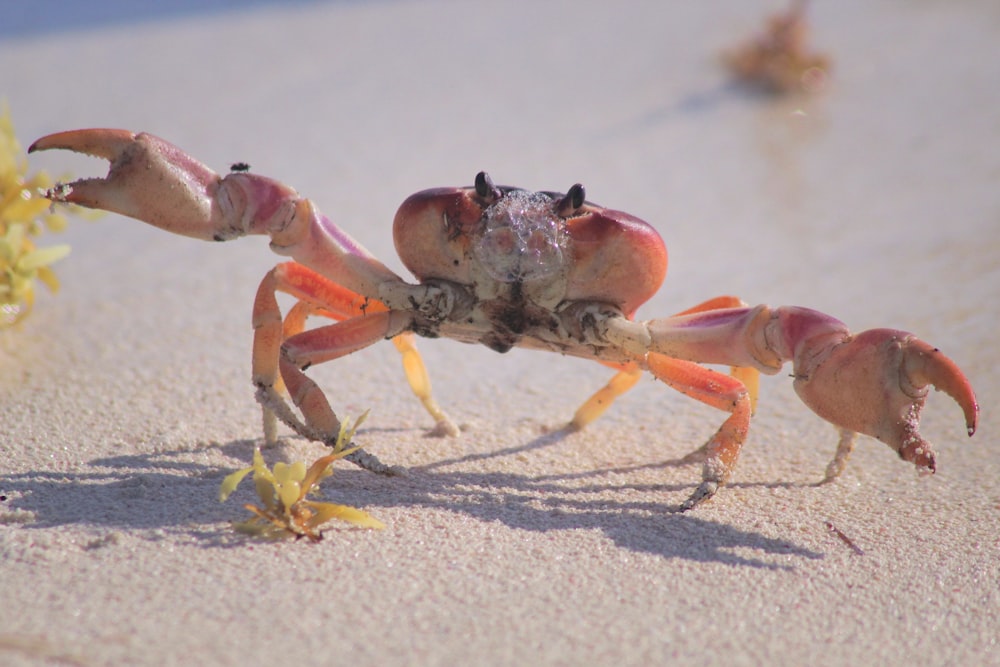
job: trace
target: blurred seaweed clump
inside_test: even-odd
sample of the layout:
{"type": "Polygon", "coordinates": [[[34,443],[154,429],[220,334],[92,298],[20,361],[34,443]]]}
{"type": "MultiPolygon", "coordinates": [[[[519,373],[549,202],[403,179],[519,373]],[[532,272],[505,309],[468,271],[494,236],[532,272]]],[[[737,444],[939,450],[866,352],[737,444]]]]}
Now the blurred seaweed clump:
{"type": "Polygon", "coordinates": [[[36,246],[35,239],[45,231],[56,232],[63,230],[67,224],[65,216],[52,212],[49,201],[38,193],[52,186],[52,179],[43,171],[29,176],[27,161],[15,135],[9,110],[4,106],[0,111],[0,328],[16,324],[29,314],[34,302],[34,286],[36,279],[54,292],[59,289],[59,281],[49,266],[65,256],[71,251],[67,244],[44,247],[36,246]]]}
{"type": "Polygon", "coordinates": [[[809,46],[809,27],[806,18],[807,0],[794,0],[788,10],[770,17],[762,33],[736,49],[723,54],[723,61],[737,79],[758,89],[773,94],[785,94],[797,92],[815,93],[824,89],[828,81],[832,64],[831,59],[825,54],[812,51],[809,46]]]}

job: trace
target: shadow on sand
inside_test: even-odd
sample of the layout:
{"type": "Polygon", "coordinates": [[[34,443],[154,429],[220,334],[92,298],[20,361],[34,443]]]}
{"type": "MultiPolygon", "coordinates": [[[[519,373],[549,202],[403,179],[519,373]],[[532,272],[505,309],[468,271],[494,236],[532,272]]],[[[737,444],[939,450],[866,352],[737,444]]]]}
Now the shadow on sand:
{"type": "MultiPolygon", "coordinates": [[[[598,529],[621,548],[668,558],[785,570],[791,566],[767,562],[777,557],[820,559],[823,554],[774,538],[699,517],[697,510],[683,514],[655,497],[690,490],[692,485],[638,485],[620,481],[622,476],[641,469],[689,464],[687,459],[569,474],[533,476],[513,473],[450,469],[474,461],[508,458],[561,441],[569,433],[560,429],[511,448],[463,456],[409,469],[404,476],[383,477],[346,465],[338,465],[334,480],[323,484],[325,498],[366,508],[377,515],[379,507],[425,507],[468,515],[484,522],[499,522],[509,527],[532,531],[598,529]],[[768,560],[745,555],[749,551],[762,553],[768,560]]],[[[231,471],[191,460],[193,455],[211,448],[249,464],[255,440],[238,440],[223,444],[208,444],[198,449],[101,458],[90,461],[91,473],[34,472],[0,477],[0,491],[6,494],[5,509],[34,517],[26,528],[50,528],[74,523],[121,530],[158,530],[196,535],[207,548],[239,546],[243,541],[233,540],[227,524],[238,516],[239,503],[251,500],[250,484],[236,492],[246,496],[223,505],[217,500],[221,479],[231,471]]],[[[281,444],[264,452],[269,461],[286,457],[281,444]]],[[[777,487],[790,485],[755,483],[741,486],[777,487]]]]}

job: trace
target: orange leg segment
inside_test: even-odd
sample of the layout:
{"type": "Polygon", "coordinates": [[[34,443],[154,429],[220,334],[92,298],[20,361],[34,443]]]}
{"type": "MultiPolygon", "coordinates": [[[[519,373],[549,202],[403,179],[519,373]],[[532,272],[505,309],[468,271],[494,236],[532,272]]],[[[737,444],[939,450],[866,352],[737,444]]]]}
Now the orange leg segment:
{"type": "MultiPolygon", "coordinates": [[[[276,414],[299,432],[324,433],[327,427],[337,425],[332,434],[336,434],[339,424],[318,388],[293,364],[279,364],[282,346],[290,353],[301,356],[295,363],[305,365],[331,360],[358,350],[386,337],[390,329],[389,310],[380,302],[360,295],[295,262],[278,264],[262,281],[254,305],[254,329],[253,376],[262,396],[265,439],[269,442],[276,440],[276,414]],[[286,384],[293,397],[298,395],[304,413],[307,405],[315,424],[305,425],[297,421],[279,397],[286,384]],[[275,295],[280,290],[300,300],[288,311],[283,323],[275,295]],[[308,316],[322,316],[340,323],[308,332],[304,331],[308,316]]],[[[413,392],[436,421],[435,434],[458,435],[458,429],[433,399],[426,369],[413,341],[413,334],[403,333],[393,339],[403,356],[404,371],[413,392]]]]}
{"type": "Polygon", "coordinates": [[[598,418],[611,406],[614,401],[632,388],[638,382],[642,375],[642,370],[635,362],[625,364],[604,364],[619,370],[606,385],[593,394],[576,412],[568,427],[573,430],[580,430],[598,418]]]}
{"type": "Polygon", "coordinates": [[[424,363],[415,345],[415,336],[409,332],[405,332],[391,339],[402,356],[404,371],[412,391],[421,402],[427,412],[435,419],[436,425],[432,432],[433,435],[444,436],[457,436],[460,432],[459,427],[446,415],[432,395],[430,380],[424,363]]]}
{"type": "MultiPolygon", "coordinates": [[[[571,430],[579,430],[596,420],[608,410],[616,399],[620,397],[636,385],[641,377],[642,370],[635,364],[617,364],[607,363],[603,365],[620,370],[606,385],[593,394],[576,412],[568,426],[571,430]]],[[[737,379],[747,390],[749,395],[751,410],[755,412],[759,389],[759,373],[758,369],[732,366],[730,375],[737,379]]],[[[745,307],[746,303],[737,297],[725,295],[713,298],[678,313],[674,316],[685,315],[725,308],[745,307]]]]}
{"type": "MultiPolygon", "coordinates": [[[[730,369],[730,375],[740,381],[748,389],[751,405],[751,410],[755,412],[759,393],[760,373],[756,368],[733,366],[730,369]]],[[[725,295],[713,298],[678,313],[674,316],[681,316],[725,308],[746,307],[747,305],[743,300],[731,295],[725,295]]]]}
{"type": "Polygon", "coordinates": [[[752,410],[750,393],[739,379],[703,367],[693,362],[675,359],[656,353],[650,353],[647,357],[647,365],[654,376],[686,395],[713,407],[729,412],[729,416],[704,447],[706,456],[703,471],[703,482],[681,506],[681,511],[689,509],[713,496],[721,485],[727,481],[736,463],[743,443],[747,437],[752,410]]]}
{"type": "Polygon", "coordinates": [[[311,365],[333,360],[349,354],[384,339],[391,330],[393,317],[391,312],[382,312],[370,315],[357,317],[296,334],[283,342],[279,364],[281,376],[294,403],[302,411],[311,438],[320,435],[320,439],[332,445],[340,429],[340,423],[321,389],[303,371],[311,365]]]}

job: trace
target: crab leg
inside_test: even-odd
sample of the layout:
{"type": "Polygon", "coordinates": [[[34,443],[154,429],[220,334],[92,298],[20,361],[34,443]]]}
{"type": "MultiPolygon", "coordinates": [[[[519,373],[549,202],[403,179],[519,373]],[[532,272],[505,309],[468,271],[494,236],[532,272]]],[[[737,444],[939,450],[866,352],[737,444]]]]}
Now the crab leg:
{"type": "MultiPolygon", "coordinates": [[[[760,373],[757,367],[733,365],[730,369],[730,375],[738,380],[748,389],[751,409],[755,412],[759,394],[760,373]]],[[[674,317],[689,315],[727,308],[733,308],[748,307],[747,303],[737,297],[729,295],[722,295],[708,300],[678,313],[674,317]]]]}
{"type": "MultiPolygon", "coordinates": [[[[574,430],[580,430],[598,418],[609,409],[613,402],[636,385],[642,374],[642,369],[634,363],[604,363],[610,367],[615,368],[619,371],[607,384],[592,395],[576,412],[568,427],[574,430]]],[[[751,409],[755,409],[759,391],[759,372],[756,368],[733,366],[729,373],[747,388],[751,404],[751,409]]],[[[713,298],[679,313],[674,317],[724,308],[747,306],[747,304],[737,297],[725,295],[713,298]]]]}
{"type": "Polygon", "coordinates": [[[273,251],[290,257],[354,292],[384,301],[391,307],[407,307],[412,290],[422,289],[408,285],[314,207],[311,201],[300,197],[295,190],[275,180],[247,172],[234,172],[222,177],[175,146],[150,134],[114,129],[89,129],[61,132],[40,138],[29,147],[29,152],[60,148],[103,158],[111,163],[106,178],[91,178],[58,185],[46,193],[48,199],[121,213],[173,233],[205,240],[224,241],[250,234],[270,235],[273,251]]]}
{"type": "MultiPolygon", "coordinates": [[[[978,405],[971,385],[955,363],[938,350],[907,332],[881,328],[852,335],[843,323],[827,315],[807,308],[758,306],[753,308],[732,308],[639,323],[634,327],[617,322],[608,335],[618,338],[625,347],[648,341],[650,350],[673,357],[701,362],[755,367],[764,373],[775,374],[786,361],[792,361],[795,391],[812,410],[842,431],[837,458],[841,469],[851,449],[851,433],[862,433],[879,439],[923,471],[934,472],[935,459],[932,447],[918,432],[920,414],[931,385],[952,397],[963,411],[968,435],[972,435],[977,427],[978,405]]],[[[837,464],[830,466],[828,477],[839,472],[837,464]]]]}
{"type": "Polygon", "coordinates": [[[435,420],[435,427],[430,434],[440,436],[456,436],[460,435],[460,429],[443,410],[432,395],[430,380],[421,356],[416,347],[414,334],[410,332],[405,332],[395,336],[392,340],[395,346],[402,356],[404,371],[412,392],[421,402],[424,408],[435,420]]]}
{"type": "MultiPolygon", "coordinates": [[[[294,335],[283,343],[278,364],[280,375],[293,402],[305,419],[304,425],[297,419],[274,389],[261,382],[258,386],[258,399],[265,408],[273,411],[276,416],[303,436],[333,446],[340,430],[340,422],[322,390],[303,372],[312,364],[339,358],[399,333],[409,323],[409,315],[398,311],[387,311],[354,318],[294,335]]],[[[344,457],[363,468],[382,474],[398,474],[399,470],[384,464],[375,457],[360,448],[344,457]]]]}
{"type": "Polygon", "coordinates": [[[310,437],[323,440],[339,431],[340,424],[321,391],[304,373],[309,366],[342,357],[401,332],[409,320],[409,315],[396,311],[387,311],[358,317],[296,334],[282,343],[278,369],[293,401],[302,411],[306,419],[310,437]]]}
{"type": "MultiPolygon", "coordinates": [[[[284,323],[275,296],[278,282],[276,269],[268,273],[262,281],[255,298],[253,312],[254,339],[253,352],[253,381],[257,389],[257,400],[262,405],[265,440],[272,441],[276,439],[275,417],[304,437],[333,446],[340,431],[340,422],[320,388],[303,373],[309,362],[297,364],[287,358],[286,351],[289,341],[299,340],[313,332],[299,333],[312,306],[304,301],[298,302],[291,310],[284,323]],[[280,393],[284,386],[305,419],[304,424],[288,406],[280,393]]],[[[328,348],[332,348],[329,358],[345,355],[378,341],[387,335],[391,322],[387,320],[392,314],[384,310],[369,317],[357,317],[323,328],[328,348]]],[[[344,457],[360,466],[377,473],[392,474],[397,472],[363,450],[359,449],[344,457]]]]}
{"type": "MultiPolygon", "coordinates": [[[[279,265],[266,275],[261,284],[255,301],[254,320],[255,336],[253,378],[258,387],[274,387],[275,392],[280,392],[283,384],[277,370],[277,361],[282,341],[303,332],[307,316],[315,315],[341,321],[387,311],[384,304],[349,291],[307,268],[294,262],[288,262],[279,265]],[[286,316],[283,323],[274,295],[276,291],[286,292],[300,299],[286,316]]],[[[433,397],[426,368],[409,332],[404,332],[392,338],[402,356],[404,371],[411,389],[437,423],[434,432],[443,435],[458,435],[458,428],[440,407],[433,397]]],[[[269,441],[275,440],[274,411],[264,407],[265,438],[269,441]]]]}
{"type": "Polygon", "coordinates": [[[710,498],[728,481],[748,433],[752,410],[750,392],[739,379],[703,367],[693,362],[676,359],[657,353],[648,353],[646,361],[649,369],[656,377],[684,394],[713,407],[730,412],[729,416],[703,448],[705,454],[702,483],[680,507],[682,512],[690,509],[710,498]]]}
{"type": "Polygon", "coordinates": [[[642,369],[636,363],[628,363],[620,364],[606,363],[605,364],[619,371],[609,380],[607,384],[592,395],[577,410],[568,425],[570,430],[580,430],[597,419],[607,411],[615,400],[634,387],[642,377],[642,369]]]}

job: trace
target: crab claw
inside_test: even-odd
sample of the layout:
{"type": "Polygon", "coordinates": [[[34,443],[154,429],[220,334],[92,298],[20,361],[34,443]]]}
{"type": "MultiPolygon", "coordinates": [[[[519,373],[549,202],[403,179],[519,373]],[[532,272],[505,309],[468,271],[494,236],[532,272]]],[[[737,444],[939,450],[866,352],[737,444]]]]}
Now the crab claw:
{"type": "Polygon", "coordinates": [[[91,178],[58,184],[44,194],[50,200],[110,211],[134,218],[173,233],[204,240],[223,241],[249,234],[270,234],[273,241],[286,245],[299,240],[317,215],[309,201],[302,199],[294,189],[274,179],[238,170],[223,177],[171,143],[153,135],[118,129],[84,129],[60,132],[40,138],[29,147],[28,152],[62,149],[106,159],[111,163],[106,178],[91,178]]]}
{"type": "Polygon", "coordinates": [[[935,469],[935,456],[931,445],[918,432],[920,414],[931,385],[954,398],[963,411],[968,434],[972,435],[977,427],[978,405],[970,383],[955,363],[937,349],[907,332],[888,329],[874,329],[838,340],[804,341],[795,354],[795,389],[803,401],[816,413],[844,430],[863,433],[877,438],[895,450],[903,460],[913,462],[921,471],[933,473],[935,469]]]}
{"type": "Polygon", "coordinates": [[[111,211],[131,217],[173,233],[204,240],[223,241],[250,234],[270,235],[273,249],[319,272],[355,292],[376,297],[383,285],[400,283],[399,278],[346,233],[321,214],[311,201],[300,196],[294,189],[274,179],[237,169],[223,177],[169,142],[152,135],[117,129],[85,129],[55,133],[36,140],[28,151],[63,149],[106,159],[111,163],[106,178],[90,178],[57,185],[44,194],[51,200],[111,211]]]}
{"type": "Polygon", "coordinates": [[[221,181],[219,175],[172,144],[149,134],[113,129],[84,129],[51,134],[35,141],[27,152],[54,149],[63,149],[106,159],[111,163],[107,177],[85,179],[57,185],[45,194],[51,200],[111,211],[135,218],[174,233],[207,240],[221,240],[242,234],[241,230],[228,229],[225,212],[219,210],[216,197],[221,181]]]}

